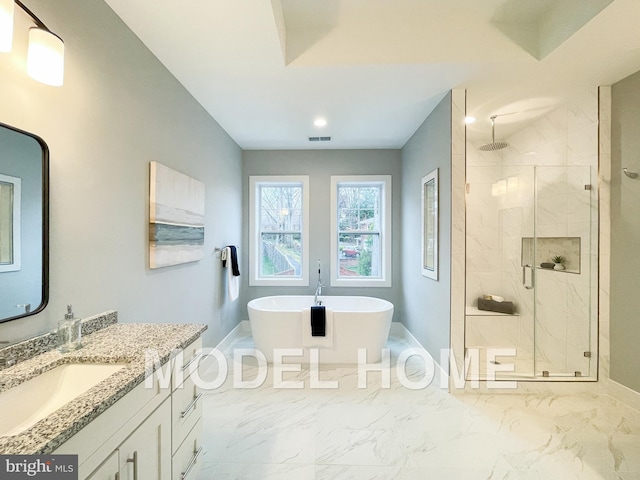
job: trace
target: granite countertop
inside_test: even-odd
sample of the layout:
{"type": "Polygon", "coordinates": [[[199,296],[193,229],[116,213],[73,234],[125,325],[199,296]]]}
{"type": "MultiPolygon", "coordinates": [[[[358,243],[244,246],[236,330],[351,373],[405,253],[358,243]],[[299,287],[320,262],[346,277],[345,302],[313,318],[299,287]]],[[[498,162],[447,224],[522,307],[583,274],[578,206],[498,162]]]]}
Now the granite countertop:
{"type": "MultiPolygon", "coordinates": [[[[195,324],[124,324],[116,323],[83,337],[83,347],[76,351],[62,354],[55,349],[37,355],[0,371],[0,393],[59,365],[70,363],[125,363],[124,367],[19,435],[0,437],[0,454],[46,454],[52,452],[144,380],[150,372],[145,366],[145,350],[155,350],[162,364],[166,363],[178,350],[186,347],[198,338],[207,327],[195,324]]],[[[1,412],[5,415],[11,412],[1,412]]]]}

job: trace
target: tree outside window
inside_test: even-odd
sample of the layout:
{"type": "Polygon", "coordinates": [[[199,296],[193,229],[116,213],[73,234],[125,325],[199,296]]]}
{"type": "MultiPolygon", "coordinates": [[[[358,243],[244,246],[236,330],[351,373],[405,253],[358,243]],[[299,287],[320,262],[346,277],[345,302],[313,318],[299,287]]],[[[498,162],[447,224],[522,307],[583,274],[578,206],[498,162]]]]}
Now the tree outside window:
{"type": "Polygon", "coordinates": [[[374,278],[382,278],[382,248],[381,239],[383,186],[379,184],[373,184],[369,182],[357,182],[355,183],[338,183],[337,188],[337,209],[338,261],[339,267],[338,278],[351,278],[355,277],[374,278]]]}
{"type": "Polygon", "coordinates": [[[301,266],[303,261],[302,246],[302,186],[298,184],[290,184],[286,185],[259,185],[260,227],[260,277],[281,276],[301,277],[301,266]]]}
{"type": "Polygon", "coordinates": [[[307,286],[309,281],[308,250],[309,246],[308,233],[309,229],[308,206],[308,176],[273,176],[250,176],[250,222],[249,226],[250,242],[249,267],[250,273],[249,284],[253,286],[271,285],[288,286],[307,286]]]}
{"type": "Polygon", "coordinates": [[[388,175],[349,175],[349,176],[331,176],[331,274],[330,283],[332,287],[391,287],[391,184],[392,177],[388,175]]]}

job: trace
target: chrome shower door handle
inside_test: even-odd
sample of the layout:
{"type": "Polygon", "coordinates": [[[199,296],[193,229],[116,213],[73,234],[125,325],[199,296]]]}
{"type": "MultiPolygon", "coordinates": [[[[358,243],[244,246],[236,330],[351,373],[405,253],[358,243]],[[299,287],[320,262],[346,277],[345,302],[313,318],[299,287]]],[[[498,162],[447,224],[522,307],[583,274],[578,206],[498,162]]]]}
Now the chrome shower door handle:
{"type": "Polygon", "coordinates": [[[534,267],[528,264],[522,266],[522,283],[525,289],[533,289],[534,287],[534,267]],[[527,280],[526,269],[529,268],[530,270],[530,282],[531,283],[527,284],[527,280]]]}

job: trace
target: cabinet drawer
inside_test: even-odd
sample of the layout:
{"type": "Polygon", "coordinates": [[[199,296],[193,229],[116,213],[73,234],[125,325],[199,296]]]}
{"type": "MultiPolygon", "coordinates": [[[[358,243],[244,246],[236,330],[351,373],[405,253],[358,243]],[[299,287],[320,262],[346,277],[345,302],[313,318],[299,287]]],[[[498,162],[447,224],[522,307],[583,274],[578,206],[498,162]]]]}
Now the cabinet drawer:
{"type": "Polygon", "coordinates": [[[199,361],[202,348],[202,339],[199,338],[189,345],[182,351],[182,355],[176,358],[174,366],[172,384],[174,389],[182,385],[182,383],[189,375],[191,370],[190,369],[195,367],[199,361]]]}
{"type": "Polygon", "coordinates": [[[195,385],[192,377],[188,377],[183,383],[183,385],[175,390],[172,395],[172,452],[175,452],[182,443],[187,434],[200,419],[202,415],[202,409],[203,397],[201,389],[195,385]]]}
{"type": "Polygon", "coordinates": [[[196,479],[203,462],[202,437],[202,422],[197,422],[173,457],[172,466],[172,480],[192,480],[196,479]]]}

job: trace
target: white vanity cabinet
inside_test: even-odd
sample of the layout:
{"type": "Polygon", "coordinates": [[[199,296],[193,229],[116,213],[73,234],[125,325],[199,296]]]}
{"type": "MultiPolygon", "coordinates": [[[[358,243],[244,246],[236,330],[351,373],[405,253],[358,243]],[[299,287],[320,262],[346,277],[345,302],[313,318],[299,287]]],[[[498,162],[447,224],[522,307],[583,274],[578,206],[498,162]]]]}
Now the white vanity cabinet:
{"type": "Polygon", "coordinates": [[[79,479],[96,480],[184,480],[195,477],[200,466],[199,452],[201,424],[202,401],[199,392],[185,367],[186,375],[176,374],[176,369],[181,369],[191,361],[202,347],[200,338],[187,347],[177,359],[164,365],[162,372],[154,373],[153,388],[146,388],[147,381],[137,386],[57,449],[53,454],[78,454],[79,479]],[[168,379],[171,374],[171,384],[168,389],[162,379],[168,379]]]}
{"type": "Polygon", "coordinates": [[[167,480],[171,477],[170,473],[171,467],[171,458],[168,454],[171,435],[171,425],[168,418],[170,406],[169,400],[165,400],[162,405],[151,414],[116,450],[111,453],[103,463],[88,476],[86,480],[167,480]]]}
{"type": "Polygon", "coordinates": [[[119,462],[119,480],[170,480],[171,458],[168,454],[171,436],[171,425],[168,417],[170,409],[170,400],[165,400],[162,405],[139,426],[118,448],[119,462]]]}
{"type": "Polygon", "coordinates": [[[187,480],[195,478],[201,466],[202,413],[203,393],[194,378],[190,373],[191,366],[198,363],[199,355],[198,348],[192,348],[193,344],[186,348],[183,357],[183,364],[179,367],[177,363],[174,372],[173,383],[174,389],[171,396],[172,454],[172,480],[187,480]]]}

